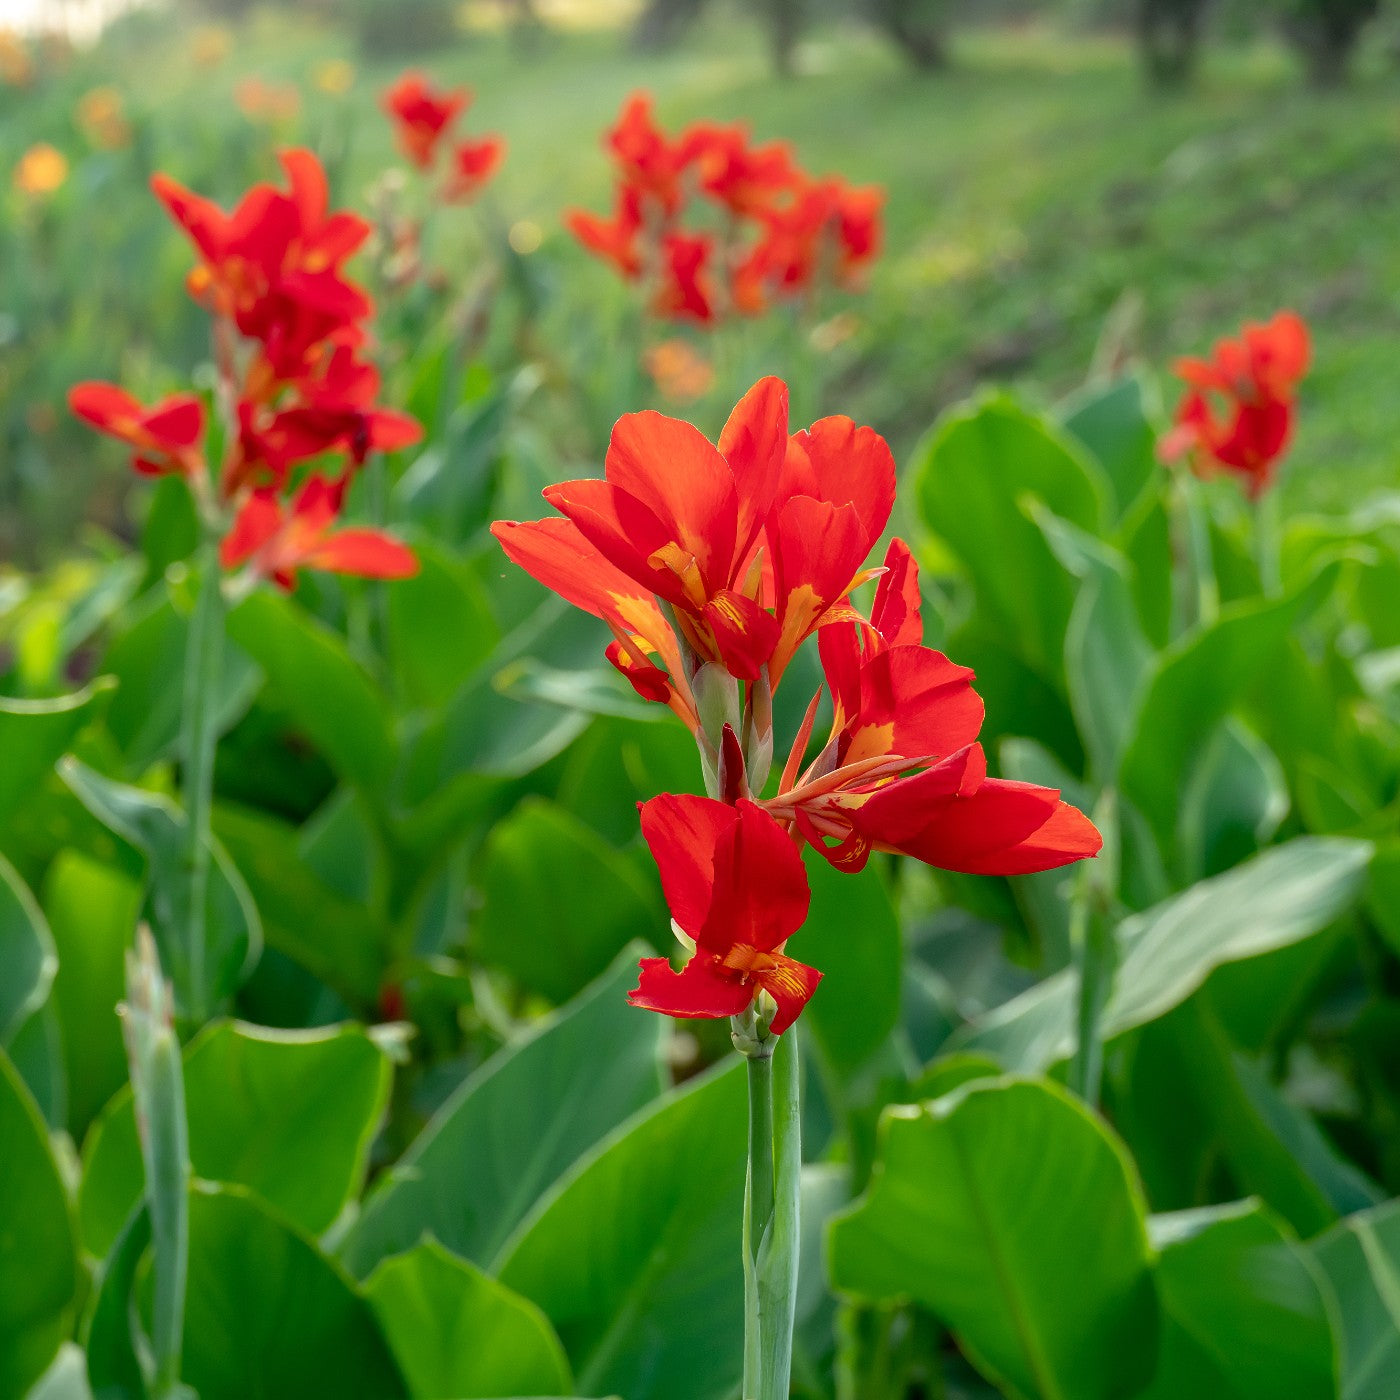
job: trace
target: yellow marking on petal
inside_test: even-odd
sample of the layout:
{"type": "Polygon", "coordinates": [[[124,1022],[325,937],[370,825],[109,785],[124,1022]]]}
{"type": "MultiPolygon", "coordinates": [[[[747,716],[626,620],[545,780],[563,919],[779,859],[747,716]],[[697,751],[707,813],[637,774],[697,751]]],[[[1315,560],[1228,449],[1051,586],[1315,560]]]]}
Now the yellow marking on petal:
{"type": "Polygon", "coordinates": [[[671,571],[680,581],[688,599],[697,608],[703,607],[706,600],[706,592],[703,578],[694,555],[672,540],[649,555],[647,562],[654,568],[665,568],[671,571]]]}
{"type": "Polygon", "coordinates": [[[758,972],[757,978],[765,989],[776,998],[784,996],[802,996],[806,990],[805,980],[792,960],[784,959],[780,961],[775,959],[773,966],[758,972]]]}

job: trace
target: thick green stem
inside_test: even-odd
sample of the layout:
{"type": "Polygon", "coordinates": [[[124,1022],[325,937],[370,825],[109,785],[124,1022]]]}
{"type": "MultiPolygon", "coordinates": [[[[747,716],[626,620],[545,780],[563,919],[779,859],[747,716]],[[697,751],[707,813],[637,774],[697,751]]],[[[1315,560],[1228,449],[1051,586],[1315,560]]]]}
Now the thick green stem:
{"type": "Polygon", "coordinates": [[[1069,1070],[1068,1080],[1070,1089],[1091,1106],[1097,1107],[1101,1090],[1103,1062],[1102,1014],[1112,985],[1114,948],[1111,927],[1107,919],[1092,907],[1092,896],[1087,873],[1080,874],[1072,904],[1070,934],[1078,978],[1075,1051],[1069,1070]]]}
{"type": "Polygon", "coordinates": [[[173,1028],[173,997],[162,975],[153,940],[144,924],[138,932],[136,949],[127,956],[127,993],[123,1021],[145,1176],[145,1201],[151,1228],[153,1275],[150,1393],[154,1400],[170,1400],[187,1394],[180,1381],[188,1260],[188,1200],[190,1168],[180,1045],[173,1028]]]}
{"type": "Polygon", "coordinates": [[[1182,470],[1176,474],[1173,553],[1174,557],[1178,624],[1182,630],[1196,625],[1209,626],[1218,618],[1219,594],[1215,572],[1208,517],[1198,484],[1188,471],[1182,470]]]}
{"type": "Polygon", "coordinates": [[[801,1151],[800,1060],[796,1030],[760,1041],[758,1054],[749,1054],[749,1157],[744,1226],[745,1326],[743,1400],[786,1400],[789,1395],[799,1258],[801,1151]]]}
{"type": "Polygon", "coordinates": [[[182,699],[181,746],[183,793],[186,819],[185,838],[186,881],[183,920],[186,953],[181,986],[184,1016],[196,1024],[206,1019],[211,1009],[207,1004],[206,945],[207,892],[209,883],[211,810],[217,731],[217,704],[224,631],[224,607],[216,540],[208,538],[198,555],[198,591],[189,624],[182,699]]]}

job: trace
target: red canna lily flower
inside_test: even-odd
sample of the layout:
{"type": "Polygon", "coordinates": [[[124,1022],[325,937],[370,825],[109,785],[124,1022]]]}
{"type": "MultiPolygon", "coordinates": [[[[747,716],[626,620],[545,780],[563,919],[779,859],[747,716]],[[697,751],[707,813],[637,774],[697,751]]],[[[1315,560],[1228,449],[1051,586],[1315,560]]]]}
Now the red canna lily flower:
{"type": "Polygon", "coordinates": [[[640,276],[644,267],[638,241],[642,226],[640,198],[634,188],[624,185],[618,188],[616,211],[609,219],[584,210],[574,209],[565,212],[565,223],[571,233],[589,251],[616,267],[623,276],[630,280],[640,276]]]}
{"type": "Polygon", "coordinates": [[[1246,323],[1239,340],[1223,339],[1215,345],[1211,359],[1185,358],[1178,361],[1174,370],[1189,386],[1177,409],[1175,424],[1159,443],[1159,456],[1167,463],[1186,459],[1199,476],[1209,476],[1224,471],[1240,477],[1249,495],[1255,499],[1271,484],[1291,439],[1296,409],[1296,386],[1307,370],[1311,351],[1307,324],[1294,312],[1282,311],[1265,324],[1246,323]]]}
{"type": "Polygon", "coordinates": [[[382,579],[407,578],[417,572],[418,564],[413,552],[400,542],[381,532],[360,528],[333,529],[342,507],[347,478],[332,482],[318,474],[311,475],[294,498],[289,511],[273,490],[254,491],[245,501],[220,549],[220,562],[229,569],[245,564],[289,592],[295,586],[298,569],[308,568],[382,579]]]}
{"type": "Polygon", "coordinates": [[[414,71],[405,73],[383,95],[382,106],[395,123],[396,134],[404,154],[419,168],[426,169],[432,165],[439,145],[449,127],[470,102],[471,94],[468,90],[434,91],[423,74],[414,71]]]}
{"type": "Polygon", "coordinates": [[[684,199],[682,176],[691,155],[684,140],[671,141],[654,121],[652,96],[644,91],[630,96],[624,104],[616,126],[607,134],[606,143],[618,165],[622,183],[634,190],[643,200],[653,202],[662,215],[669,218],[679,212],[684,199]]]}
{"type": "Polygon", "coordinates": [[[750,145],[747,130],[741,125],[727,127],[697,122],[681,138],[688,163],[693,163],[699,175],[699,187],[735,218],[762,216],[804,180],[789,142],[773,142],[758,146],[750,145]]]}
{"type": "Polygon", "coordinates": [[[987,777],[985,756],[977,740],[984,708],[972,686],[973,672],[922,644],[917,569],[903,541],[894,540],[889,547],[870,622],[856,618],[823,627],[818,641],[835,712],[830,739],[815,760],[801,772],[819,697],[814,698],[774,798],[762,804],[772,815],[788,824],[832,864],[846,870],[862,869],[872,849],[900,852],[942,869],[980,874],[1011,875],[1049,869],[1096,854],[1102,839],[1092,823],[1051,789],[987,777]]]}
{"type": "Polygon", "coordinates": [[[781,826],[752,802],[741,800],[734,806],[699,796],[664,794],[641,806],[642,831],[658,867],[675,929],[692,953],[679,973],[663,958],[641,960],[639,986],[628,995],[631,1004],[681,1018],[716,1018],[740,1015],[764,992],[777,1004],[770,1030],[779,1035],[792,1024],[813,993],[823,974],[784,955],[784,945],[805,919],[811,897],[800,854],[781,826]]]}
{"type": "Polygon", "coordinates": [[[152,188],[194,244],[202,260],[188,277],[191,293],[216,314],[230,318],[244,336],[261,342],[274,376],[284,380],[301,374],[319,343],[350,328],[370,313],[371,303],[362,290],[342,275],[342,266],[367,238],[371,226],[353,213],[330,211],[327,181],[318,159],[307,150],[287,150],[278,154],[291,186],[286,192],[265,184],[253,187],[230,214],[161,173],[152,178],[152,188]]]}
{"type": "Polygon", "coordinates": [[[663,276],[653,299],[652,308],[657,315],[709,325],[715,318],[714,303],[706,270],[715,246],[710,236],[671,232],[662,238],[663,276]]]}
{"type": "Polygon", "coordinates": [[[191,478],[204,470],[200,445],[204,429],[203,405],[197,397],[188,393],[170,396],[148,409],[115,384],[85,381],[70,388],[68,399],[72,413],[94,427],[129,444],[133,449],[134,470],[147,475],[179,474],[191,478]]]}
{"type": "Polygon", "coordinates": [[[813,632],[845,616],[852,617],[846,595],[873,575],[864,563],[887,525],[895,501],[895,462],[886,441],[874,430],[840,416],[823,419],[790,438],[775,505],[765,533],[771,556],[775,608],[780,634],[770,661],[770,678],[775,688],[793,654],[813,632]]]}
{"type": "Polygon", "coordinates": [[[473,200],[494,176],[503,160],[505,153],[505,140],[499,136],[491,135],[476,141],[463,141],[452,150],[450,168],[443,187],[443,198],[449,202],[465,202],[473,200]]]}
{"type": "Polygon", "coordinates": [[[838,248],[838,274],[841,280],[848,283],[878,257],[883,242],[883,226],[882,213],[885,196],[883,189],[878,186],[853,187],[837,179],[834,183],[835,226],[838,248]]]}
{"type": "Polygon", "coordinates": [[[654,690],[661,684],[644,665],[650,655],[659,655],[666,666],[680,713],[693,713],[687,668],[680,664],[680,649],[658,603],[674,618],[689,651],[701,661],[717,663],[738,679],[756,679],[779,638],[779,621],[760,602],[764,583],[762,538],[787,457],[787,390],[780,380],[768,378],[755,385],[732,412],[716,447],[691,425],[650,411],[625,415],[615,425],[605,463],[606,480],[575,480],[546,488],[544,496],[566,519],[529,522],[498,522],[491,528],[511,558],[548,587],[613,623],[629,679],[643,673],[654,690]]]}

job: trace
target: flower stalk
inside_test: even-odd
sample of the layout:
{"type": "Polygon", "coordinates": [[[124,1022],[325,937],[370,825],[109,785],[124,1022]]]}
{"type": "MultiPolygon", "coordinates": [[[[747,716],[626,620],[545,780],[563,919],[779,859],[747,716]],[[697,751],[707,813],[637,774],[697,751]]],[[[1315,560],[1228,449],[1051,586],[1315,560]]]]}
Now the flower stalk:
{"type": "Polygon", "coordinates": [[[784,1400],[789,1395],[800,1249],[801,1116],[798,1035],[772,1036],[754,1007],[734,1019],[734,1041],[747,1062],[749,1094],[749,1148],[743,1235],[745,1292],[743,1400],[784,1400]]]}
{"type": "Polygon", "coordinates": [[[130,1071],[145,1177],[145,1205],[151,1228],[154,1278],[149,1391],[154,1400],[176,1400],[192,1394],[180,1382],[188,1260],[188,1194],[191,1174],[180,1046],[173,1025],[174,1001],[170,985],[163,976],[150,929],[140,926],[135,949],[127,953],[127,998],[120,1011],[130,1071]]]}
{"type": "Polygon", "coordinates": [[[184,1015],[197,1025],[209,1015],[206,985],[207,899],[211,853],[211,810],[218,721],[217,701],[222,661],[225,609],[216,535],[208,532],[197,557],[198,575],[195,600],[189,623],[183,682],[180,747],[185,818],[185,905],[181,925],[185,931],[185,964],[180,979],[184,1015]]]}

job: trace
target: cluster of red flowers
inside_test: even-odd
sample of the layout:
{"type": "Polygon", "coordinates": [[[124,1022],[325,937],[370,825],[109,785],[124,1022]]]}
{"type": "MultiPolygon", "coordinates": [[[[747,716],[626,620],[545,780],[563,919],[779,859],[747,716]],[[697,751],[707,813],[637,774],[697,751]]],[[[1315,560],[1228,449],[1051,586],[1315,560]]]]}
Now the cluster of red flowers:
{"type": "MultiPolygon", "coordinates": [[[[431,171],[454,123],[472,101],[472,93],[467,88],[436,92],[421,73],[407,72],[382,97],[383,108],[393,120],[398,141],[405,156],[420,170],[431,171]]],[[[464,140],[451,144],[448,165],[441,192],[446,202],[467,202],[474,198],[496,173],[505,155],[505,141],[500,135],[491,134],[474,141],[464,140]]]]}
{"type": "Polygon", "coordinates": [[[310,151],[289,149],[279,156],[290,188],[261,184],[249,190],[231,214],[164,175],[154,176],[152,188],[197,250],[199,261],[188,277],[189,292],[213,314],[223,403],[228,415],[223,463],[214,481],[205,457],[205,404],[194,394],[178,394],[148,408],[116,385],[84,382],[70,390],[70,406],[81,419],[131,445],[135,470],[150,475],[178,474],[188,481],[211,523],[227,525],[220,557],[225,568],[247,567],[289,589],[300,566],[384,578],[414,573],[416,561],[406,546],[376,531],[336,527],[349,480],[373,450],[392,451],[414,444],[422,435],[416,420],[377,405],[379,374],[362,356],[372,302],[343,269],[370,232],[367,222],[348,212],[330,210],[326,175],[310,151]],[[338,476],[317,471],[294,483],[301,465],[329,457],[340,461],[338,476]]]}
{"type": "Polygon", "coordinates": [[[745,126],[696,122],[672,139],[655,124],[649,95],[634,94],[605,140],[617,172],[614,210],[610,217],[575,209],[565,216],[569,229],[587,249],[613,265],[625,278],[645,284],[651,311],[659,317],[710,324],[729,314],[759,314],[779,300],[808,294],[824,280],[854,286],[881,249],[883,191],[874,186],[853,187],[839,177],[813,178],[800,168],[788,143],[752,144],[745,126]],[[697,200],[712,206],[707,226],[687,223],[697,200]]]}
{"type": "Polygon", "coordinates": [[[923,644],[917,568],[906,545],[894,539],[880,568],[866,562],[888,523],[895,497],[895,464],[886,442],[872,430],[834,416],[790,435],[786,385],[769,377],[748,391],[714,446],[691,425],[651,412],[625,415],[612,431],[604,478],[561,483],[544,492],[561,515],[531,522],[497,522],[493,530],[511,559],[568,601],[604,619],[614,636],[607,655],[643,698],[668,705],[696,735],[711,797],[665,794],[642,808],[642,830],[659,867],[676,928],[693,953],[680,973],[665,959],[644,959],[635,1004],[676,1016],[733,1016],[749,1008],[761,991],[773,1000],[771,1031],[781,1033],[799,1013],[821,976],[783,951],[805,917],[809,895],[800,852],[807,846],[840,870],[860,870],[873,850],[899,852],[947,870],[1005,876],[1049,869],[1096,853],[1101,840],[1092,823],[1051,789],[990,777],[978,736],[984,711],[970,671],[923,644]],[[773,754],[772,697],[798,648],[815,634],[832,706],[831,729],[814,756],[809,750],[823,692],[814,694],[772,795],[764,797],[773,754]],[[868,618],[852,604],[853,589],[879,578],[868,618]]]}
{"type": "Polygon", "coordinates": [[[1165,462],[1184,460],[1202,477],[1224,472],[1238,476],[1251,498],[1257,498],[1271,483],[1291,440],[1296,412],[1296,388],[1309,366],[1310,343],[1307,325],[1295,312],[1281,311],[1265,324],[1246,323],[1239,339],[1223,339],[1215,345],[1211,359],[1181,358],[1174,369],[1188,387],[1176,411],[1174,427],[1161,441],[1159,452],[1165,462]]]}

